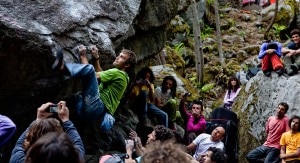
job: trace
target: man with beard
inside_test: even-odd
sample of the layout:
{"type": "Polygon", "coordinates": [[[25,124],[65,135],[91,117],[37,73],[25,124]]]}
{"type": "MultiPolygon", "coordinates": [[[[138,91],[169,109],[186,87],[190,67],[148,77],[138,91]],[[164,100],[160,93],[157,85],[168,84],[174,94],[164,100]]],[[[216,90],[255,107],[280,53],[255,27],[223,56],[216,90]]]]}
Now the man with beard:
{"type": "Polygon", "coordinates": [[[289,125],[291,129],[291,130],[282,134],[280,141],[281,148],[280,153],[280,158],[282,159],[282,163],[300,163],[300,117],[298,116],[293,116],[289,121],[289,125]]]}
{"type": "Polygon", "coordinates": [[[274,163],[278,163],[280,160],[279,156],[280,152],[280,145],[279,143],[281,135],[285,132],[289,131],[290,128],[288,124],[288,117],[284,115],[286,114],[289,108],[288,104],[284,102],[281,102],[276,109],[276,115],[274,116],[269,117],[267,122],[266,125],[266,130],[267,138],[264,144],[249,152],[246,157],[249,163],[254,163],[261,162],[270,163],[270,162],[274,163]]]}
{"type": "Polygon", "coordinates": [[[222,141],[223,137],[224,139],[225,132],[225,128],[221,126],[217,126],[212,132],[211,135],[204,133],[200,134],[192,143],[187,146],[187,149],[191,151],[196,149],[196,150],[193,156],[197,161],[203,160],[203,158],[207,151],[210,147],[214,147],[218,148],[222,150],[224,149],[224,144],[222,141]]]}

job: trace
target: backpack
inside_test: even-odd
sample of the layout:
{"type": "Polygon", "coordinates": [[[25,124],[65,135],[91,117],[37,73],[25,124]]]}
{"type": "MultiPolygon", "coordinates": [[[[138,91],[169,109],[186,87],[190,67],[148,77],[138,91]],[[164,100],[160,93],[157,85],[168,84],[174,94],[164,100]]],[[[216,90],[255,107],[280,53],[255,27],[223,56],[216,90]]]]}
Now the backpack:
{"type": "Polygon", "coordinates": [[[248,80],[256,75],[260,70],[260,68],[255,67],[252,67],[248,68],[248,69],[246,73],[246,76],[247,80],[248,80]]]}

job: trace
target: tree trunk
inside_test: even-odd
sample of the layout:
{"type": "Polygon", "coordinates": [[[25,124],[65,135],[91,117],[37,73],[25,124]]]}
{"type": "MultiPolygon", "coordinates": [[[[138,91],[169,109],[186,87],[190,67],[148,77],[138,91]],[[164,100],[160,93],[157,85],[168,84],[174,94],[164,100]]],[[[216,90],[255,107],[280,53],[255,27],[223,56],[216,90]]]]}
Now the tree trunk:
{"type": "Polygon", "coordinates": [[[199,21],[197,7],[195,0],[193,0],[192,4],[193,24],[193,30],[195,43],[194,47],[195,53],[196,64],[197,80],[200,84],[201,86],[203,83],[203,72],[204,62],[202,48],[201,37],[200,33],[201,33],[199,21]]]}
{"type": "Polygon", "coordinates": [[[222,68],[225,68],[225,64],[224,57],[222,49],[222,41],[220,27],[220,22],[219,11],[219,7],[218,7],[219,5],[217,0],[214,0],[214,4],[215,14],[216,24],[217,38],[218,48],[219,56],[222,68]]]}
{"type": "Polygon", "coordinates": [[[267,40],[271,39],[273,38],[269,38],[268,35],[268,34],[274,23],[278,12],[278,6],[279,0],[276,0],[275,7],[275,11],[274,16],[271,21],[271,22],[267,28],[264,34],[264,39],[267,40]]]}

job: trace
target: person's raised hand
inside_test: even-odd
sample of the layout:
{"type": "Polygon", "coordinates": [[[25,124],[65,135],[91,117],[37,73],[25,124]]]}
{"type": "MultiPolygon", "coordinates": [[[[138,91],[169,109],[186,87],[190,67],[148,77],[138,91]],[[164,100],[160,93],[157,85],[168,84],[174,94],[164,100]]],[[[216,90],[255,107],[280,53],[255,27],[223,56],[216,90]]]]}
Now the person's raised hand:
{"type": "Polygon", "coordinates": [[[66,103],[65,101],[61,101],[57,104],[58,110],[58,116],[62,121],[63,122],[68,121],[69,119],[69,110],[67,106],[66,107],[66,103]]]}
{"type": "Polygon", "coordinates": [[[90,47],[92,55],[95,59],[99,59],[98,48],[97,49],[96,45],[91,45],[90,47]]]}
{"type": "Polygon", "coordinates": [[[83,45],[79,45],[78,48],[79,53],[81,56],[85,56],[86,54],[86,47],[83,45]]]}
{"type": "Polygon", "coordinates": [[[129,139],[126,139],[125,141],[126,149],[132,150],[134,147],[134,141],[129,139]]]}
{"type": "Polygon", "coordinates": [[[37,109],[37,117],[36,119],[37,121],[48,117],[52,115],[54,113],[49,113],[48,111],[50,106],[54,104],[50,102],[47,103],[43,104],[37,109]]]}

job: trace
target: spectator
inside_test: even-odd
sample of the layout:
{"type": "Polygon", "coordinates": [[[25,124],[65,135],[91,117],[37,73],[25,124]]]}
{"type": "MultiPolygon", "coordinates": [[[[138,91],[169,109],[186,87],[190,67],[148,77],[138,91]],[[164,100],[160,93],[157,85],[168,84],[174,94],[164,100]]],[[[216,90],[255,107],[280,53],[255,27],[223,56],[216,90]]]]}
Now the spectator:
{"type": "Polygon", "coordinates": [[[82,96],[78,96],[77,103],[77,110],[80,116],[85,120],[100,120],[100,127],[103,131],[107,131],[111,129],[115,121],[113,116],[127,87],[129,80],[128,72],[131,70],[136,63],[136,58],[135,53],[127,49],[123,49],[119,55],[113,63],[114,68],[104,71],[102,69],[100,65],[98,51],[97,47],[94,45],[90,47],[93,56],[94,62],[94,67],[88,63],[86,52],[86,47],[81,44],[78,48],[81,61],[82,64],[66,63],[63,62],[63,55],[61,51],[58,52],[56,60],[52,66],[53,69],[66,74],[67,71],[73,78],[78,78],[82,79],[82,96]],[[98,85],[97,78],[102,82],[98,85]]]}
{"type": "Polygon", "coordinates": [[[202,160],[204,155],[207,151],[209,147],[214,147],[218,148],[222,150],[224,149],[224,143],[222,142],[222,138],[223,140],[225,134],[225,130],[224,127],[220,126],[218,126],[212,131],[211,135],[204,133],[200,134],[192,143],[187,146],[188,150],[192,151],[196,149],[196,150],[193,156],[195,159],[199,161],[202,160]]]}
{"type": "Polygon", "coordinates": [[[234,77],[230,77],[230,78],[227,85],[228,87],[228,88],[225,95],[223,102],[223,106],[225,109],[232,110],[232,105],[235,99],[239,93],[240,89],[241,91],[240,84],[239,80],[236,77],[232,76],[234,77]]]}
{"type": "Polygon", "coordinates": [[[42,105],[37,110],[37,116],[36,120],[32,122],[30,126],[25,130],[18,140],[11,154],[10,163],[24,163],[26,153],[31,146],[42,136],[49,132],[55,132],[59,134],[65,131],[70,137],[75,147],[78,151],[80,158],[84,157],[85,152],[82,141],[76,129],[73,124],[69,119],[69,110],[66,105],[66,102],[60,101],[57,105],[57,115],[62,123],[62,126],[57,119],[51,118],[47,118],[55,113],[49,113],[49,107],[54,104],[49,102],[42,105]]]}
{"type": "Polygon", "coordinates": [[[282,163],[300,163],[300,117],[298,116],[293,116],[289,121],[289,125],[291,129],[291,130],[286,132],[282,134],[280,141],[281,148],[280,153],[280,158],[282,159],[282,163]]]}
{"type": "Polygon", "coordinates": [[[74,146],[73,142],[70,138],[66,133],[49,132],[43,136],[36,141],[29,149],[26,155],[25,163],[82,163],[84,162],[81,158],[78,152],[79,152],[74,146]]]}
{"type": "Polygon", "coordinates": [[[190,144],[197,136],[205,131],[206,127],[206,122],[204,117],[202,114],[203,110],[203,106],[202,101],[194,101],[191,105],[191,113],[187,112],[186,109],[185,100],[186,102],[186,94],[182,96],[179,107],[179,110],[181,114],[181,116],[184,120],[186,128],[186,130],[185,135],[187,144],[190,144]]]}
{"type": "Polygon", "coordinates": [[[282,52],[284,55],[283,60],[285,64],[287,73],[290,77],[291,76],[298,73],[298,71],[300,68],[300,47],[300,31],[299,29],[295,29],[290,32],[291,38],[292,36],[292,41],[288,44],[286,48],[284,47],[282,48],[282,52]]]}
{"type": "Polygon", "coordinates": [[[162,110],[167,113],[168,117],[168,127],[174,130],[177,128],[176,123],[176,101],[174,98],[176,97],[176,93],[177,83],[174,77],[172,76],[165,76],[161,85],[155,89],[154,96],[155,105],[162,110]]]}
{"type": "MultiPolygon", "coordinates": [[[[129,135],[132,141],[128,141],[126,142],[127,144],[126,148],[127,152],[129,155],[129,159],[126,160],[127,163],[133,162],[137,161],[136,162],[140,163],[141,161],[142,156],[145,154],[145,147],[142,146],[141,139],[138,137],[136,132],[135,131],[131,131],[129,135]],[[133,160],[131,155],[133,151],[134,150],[135,150],[138,156],[141,156],[135,159],[137,160],[133,160]]],[[[173,131],[166,127],[162,125],[158,125],[154,127],[153,132],[148,135],[148,139],[146,143],[147,145],[149,144],[157,141],[162,142],[170,140],[174,140],[172,141],[175,142],[175,136],[173,131]]]]}
{"type": "Polygon", "coordinates": [[[137,107],[136,112],[137,110],[139,120],[141,124],[146,124],[147,116],[148,115],[152,117],[157,117],[159,121],[159,124],[168,127],[168,115],[163,111],[158,108],[153,104],[152,104],[154,100],[154,86],[153,82],[155,78],[151,69],[147,67],[145,67],[138,72],[137,77],[135,84],[132,89],[129,101],[130,101],[131,105],[129,106],[133,107],[137,107]]]}
{"type": "Polygon", "coordinates": [[[264,75],[269,77],[271,75],[271,71],[275,70],[274,71],[279,75],[282,75],[284,71],[283,64],[281,60],[280,61],[281,53],[281,48],[282,48],[281,44],[277,42],[270,41],[262,44],[258,57],[260,59],[262,59],[262,68],[261,68],[264,74],[264,75]]]}
{"type": "Polygon", "coordinates": [[[164,143],[157,141],[147,145],[145,152],[145,154],[142,158],[141,162],[144,163],[191,163],[197,163],[197,161],[190,156],[186,153],[185,153],[183,147],[171,141],[163,142],[164,143]]]}
{"type": "Polygon", "coordinates": [[[0,149],[8,140],[9,142],[9,140],[15,132],[16,130],[16,126],[12,120],[6,116],[2,115],[0,115],[0,149]]]}
{"type": "Polygon", "coordinates": [[[211,147],[209,148],[208,149],[206,155],[205,155],[203,160],[204,162],[202,163],[226,163],[226,155],[224,151],[215,147],[211,147]]]}
{"type": "Polygon", "coordinates": [[[260,160],[264,159],[264,163],[274,162],[272,163],[277,163],[281,160],[279,159],[280,149],[280,143],[279,145],[281,135],[290,129],[287,116],[285,116],[289,108],[288,104],[284,102],[280,102],[282,103],[279,103],[277,108],[276,111],[276,115],[274,116],[269,117],[266,124],[266,130],[267,138],[264,144],[249,152],[246,157],[249,163],[254,163],[261,162],[260,160]]]}

